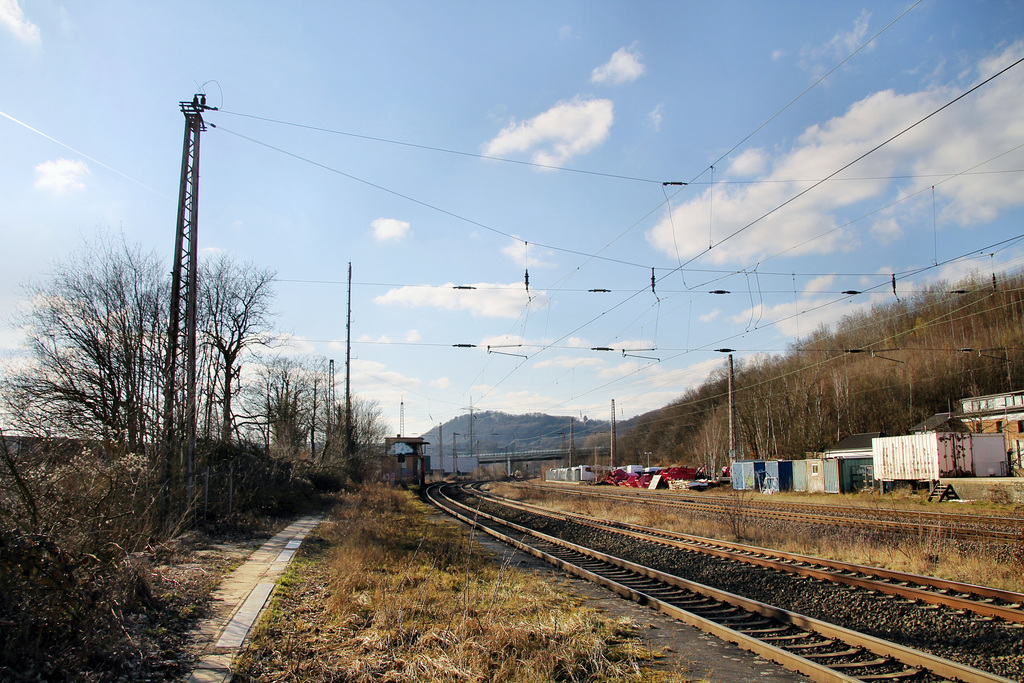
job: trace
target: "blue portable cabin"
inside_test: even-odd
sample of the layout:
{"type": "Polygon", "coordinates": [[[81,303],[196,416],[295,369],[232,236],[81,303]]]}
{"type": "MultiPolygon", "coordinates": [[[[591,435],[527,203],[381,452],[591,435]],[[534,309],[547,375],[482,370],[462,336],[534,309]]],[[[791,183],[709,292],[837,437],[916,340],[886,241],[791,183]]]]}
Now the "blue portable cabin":
{"type": "Polygon", "coordinates": [[[766,476],[765,461],[761,460],[753,460],[754,483],[753,490],[761,491],[764,485],[764,481],[766,476]]]}
{"type": "Polygon", "coordinates": [[[792,491],[794,487],[794,461],[784,460],[777,461],[779,486],[779,491],[792,491]]]}
{"type": "Polygon", "coordinates": [[[792,490],[798,492],[807,492],[807,460],[791,461],[792,470],[793,486],[792,490]]]}
{"type": "Polygon", "coordinates": [[[766,490],[771,482],[773,491],[788,491],[793,490],[793,465],[792,461],[784,460],[770,460],[764,462],[764,478],[762,482],[761,490],[766,490]]]}
{"type": "Polygon", "coordinates": [[[760,490],[763,492],[773,493],[781,490],[779,479],[779,461],[764,461],[764,474],[761,483],[760,490]]]}
{"type": "Polygon", "coordinates": [[[731,472],[732,486],[734,490],[755,490],[754,461],[734,461],[731,465],[731,472]]]}
{"type": "Polygon", "coordinates": [[[823,466],[824,493],[840,493],[840,477],[839,460],[835,458],[827,458],[822,460],[823,466]]]}

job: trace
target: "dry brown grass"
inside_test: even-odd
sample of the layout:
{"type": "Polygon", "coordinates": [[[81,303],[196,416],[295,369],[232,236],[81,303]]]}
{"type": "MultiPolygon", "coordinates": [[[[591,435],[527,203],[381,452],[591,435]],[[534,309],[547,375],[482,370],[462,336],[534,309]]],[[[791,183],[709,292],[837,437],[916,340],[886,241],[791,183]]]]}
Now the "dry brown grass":
{"type": "Polygon", "coordinates": [[[686,676],[648,673],[643,667],[655,657],[643,644],[632,622],[607,619],[565,592],[535,576],[494,561],[464,529],[427,517],[422,506],[409,493],[387,488],[368,488],[345,497],[317,531],[319,558],[305,551],[297,566],[283,579],[272,615],[261,623],[239,669],[241,681],[496,681],[509,683],[543,681],[687,681],[686,676]]]}
{"type": "MultiPolygon", "coordinates": [[[[824,526],[804,531],[784,530],[777,525],[770,527],[757,523],[756,513],[748,515],[732,510],[717,518],[689,514],[683,511],[648,505],[635,505],[627,502],[582,498],[503,484],[491,484],[488,489],[495,494],[531,502],[558,510],[574,512],[711,538],[748,543],[768,548],[989,586],[1024,593],[1024,538],[1019,548],[1000,553],[983,553],[974,548],[961,548],[953,538],[925,535],[895,542],[890,539],[871,539],[848,530],[824,526]]],[[[918,505],[914,497],[907,496],[884,502],[888,509],[901,509],[918,505]]],[[[843,496],[836,504],[847,504],[858,496],[843,496]]],[[[992,514],[992,506],[985,506],[976,514],[992,514]]],[[[971,512],[966,506],[961,512],[971,512]]],[[[860,501],[867,503],[866,495],[860,501]]]]}

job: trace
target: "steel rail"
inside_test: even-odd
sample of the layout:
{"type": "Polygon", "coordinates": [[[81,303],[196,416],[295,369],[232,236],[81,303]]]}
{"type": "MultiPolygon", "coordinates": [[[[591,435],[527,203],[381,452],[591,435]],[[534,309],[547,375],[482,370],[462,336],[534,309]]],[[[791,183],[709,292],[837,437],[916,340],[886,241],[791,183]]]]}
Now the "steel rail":
{"type": "MultiPolygon", "coordinates": [[[[906,534],[934,533],[966,540],[1011,543],[1022,541],[1022,531],[1000,531],[985,529],[971,529],[922,523],[834,516],[827,515],[832,506],[821,506],[821,513],[787,511],[765,507],[761,504],[749,508],[730,500],[731,504],[693,501],[688,499],[673,499],[663,495],[649,496],[641,494],[629,494],[616,492],[573,490],[562,487],[540,486],[541,490],[556,491],[564,495],[622,500],[642,505],[655,505],[707,512],[718,512],[726,510],[736,513],[754,513],[780,520],[854,528],[864,528],[900,532],[906,534]]],[[[857,508],[843,508],[844,512],[857,508]]]]}
{"type": "Polygon", "coordinates": [[[989,587],[827,559],[752,546],[611,520],[601,519],[579,513],[564,512],[501,497],[474,488],[473,493],[502,504],[561,519],[578,521],[583,524],[638,539],[765,567],[814,578],[858,587],[908,599],[967,611],[1016,623],[1024,623],[1024,594],[989,587]],[[1003,601],[1007,606],[935,592],[941,590],[952,591],[985,599],[1003,601]],[[888,581],[917,584],[925,589],[895,584],[888,581]]]}
{"type": "MultiPolygon", "coordinates": [[[[660,612],[728,642],[733,642],[740,647],[779,664],[785,668],[805,675],[819,683],[857,683],[860,679],[849,677],[814,661],[796,655],[771,644],[722,625],[692,612],[688,612],[647,593],[641,592],[576,564],[539,549],[500,531],[479,523],[478,517],[494,518],[448,498],[449,504],[464,508],[468,514],[463,514],[431,498],[435,486],[427,489],[427,498],[439,508],[460,520],[506,543],[572,574],[613,591],[621,596],[660,612]]],[[[499,522],[524,534],[547,540],[558,547],[564,543],[559,540],[506,521],[499,522]]]]}
{"type": "MultiPolygon", "coordinates": [[[[797,501],[763,500],[748,499],[745,503],[752,507],[783,508],[813,512],[843,512],[862,516],[879,517],[898,515],[909,515],[923,519],[943,523],[986,524],[1024,530],[1024,517],[1005,515],[979,515],[968,513],[939,510],[920,510],[824,504],[797,501]]],[[[706,502],[712,504],[732,505],[736,501],[729,496],[707,492],[699,493],[699,499],[690,491],[660,490],[653,492],[643,489],[635,489],[639,494],[651,493],[655,496],[685,502],[706,502]]],[[[558,489],[561,483],[551,482],[523,482],[521,485],[543,488],[558,489]]],[[[623,487],[619,487],[619,495],[628,496],[623,487]]]]}
{"type": "MultiPolygon", "coordinates": [[[[610,588],[619,594],[700,628],[818,681],[838,682],[889,679],[919,674],[922,669],[937,675],[970,683],[1009,683],[1009,679],[848,629],[710,587],[550,536],[472,508],[447,496],[441,489],[444,485],[433,485],[427,489],[428,499],[443,510],[503,541],[566,570],[610,588]],[[854,650],[800,656],[772,643],[805,638],[799,635],[782,635],[779,628],[752,628],[747,631],[763,634],[761,639],[681,608],[654,595],[656,590],[638,590],[584,568],[525,543],[525,536],[531,536],[545,543],[618,568],[764,617],[821,636],[826,641],[817,645],[832,646],[836,640],[854,650]],[[852,677],[837,670],[883,665],[890,661],[911,669],[903,673],[891,673],[852,677]],[[885,659],[857,663],[841,662],[829,667],[814,660],[856,655],[860,652],[868,652],[885,659]],[[523,541],[491,528],[479,521],[481,517],[523,534],[523,541]],[[449,502],[446,506],[433,497],[435,491],[449,502]],[[452,505],[465,510],[466,514],[451,510],[452,505]]],[[[801,652],[810,646],[797,644],[789,647],[801,652]]],[[[738,617],[728,616],[725,621],[736,621],[738,617]]]]}

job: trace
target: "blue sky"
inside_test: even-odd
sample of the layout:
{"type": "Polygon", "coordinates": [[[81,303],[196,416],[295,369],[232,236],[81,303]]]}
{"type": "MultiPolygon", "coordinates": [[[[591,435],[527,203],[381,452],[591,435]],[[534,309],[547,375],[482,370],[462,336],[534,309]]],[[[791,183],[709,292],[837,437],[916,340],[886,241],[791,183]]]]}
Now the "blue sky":
{"type": "MultiPolygon", "coordinates": [[[[344,362],[346,265],[353,265],[353,389],[380,403],[396,432],[404,398],[406,434],[419,434],[469,408],[607,417],[612,398],[622,419],[665,405],[725,362],[715,348],[735,348],[740,359],[780,351],[821,325],[893,297],[892,275],[901,298],[937,280],[1020,267],[1024,261],[1024,65],[1014,66],[957,101],[962,94],[1024,57],[1024,3],[991,1],[853,2],[177,2],[0,0],[0,231],[3,235],[0,311],[8,314],[22,303],[22,284],[45,275],[52,262],[105,229],[171,258],[184,120],[177,103],[202,90],[214,107],[202,138],[199,241],[205,253],[221,251],[276,271],[281,353],[317,353],[344,362]]],[[[20,332],[9,327],[0,333],[0,353],[16,356],[20,332]]]]}

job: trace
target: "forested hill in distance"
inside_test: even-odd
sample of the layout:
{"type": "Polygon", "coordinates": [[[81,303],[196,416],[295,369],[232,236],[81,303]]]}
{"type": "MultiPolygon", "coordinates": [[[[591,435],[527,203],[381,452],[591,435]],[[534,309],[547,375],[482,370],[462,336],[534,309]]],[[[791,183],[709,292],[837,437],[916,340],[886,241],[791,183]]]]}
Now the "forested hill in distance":
{"type": "MultiPolygon", "coordinates": [[[[472,430],[475,447],[472,452],[481,453],[535,450],[568,447],[570,436],[570,422],[576,448],[598,445],[608,445],[609,421],[596,419],[585,416],[557,416],[540,413],[512,414],[499,411],[485,410],[473,413],[473,426],[472,430]]],[[[454,437],[459,454],[470,455],[470,414],[465,414],[441,424],[441,438],[445,455],[451,455],[454,437]]],[[[434,428],[421,436],[429,442],[426,450],[427,454],[437,454],[438,428],[434,428]]]]}
{"type": "MultiPolygon", "coordinates": [[[[834,445],[840,439],[856,433],[880,432],[892,436],[907,434],[912,427],[935,415],[958,410],[961,399],[1024,389],[1024,273],[1018,271],[970,275],[955,283],[940,281],[899,298],[876,296],[874,303],[855,306],[852,312],[830,326],[823,326],[803,336],[781,353],[738,353],[735,362],[734,394],[737,458],[800,459],[834,445]]],[[[650,451],[653,464],[703,465],[714,472],[727,463],[729,442],[728,375],[725,359],[700,385],[684,390],[676,402],[631,420],[628,429],[617,427],[617,452],[623,462],[650,451]]]]}

